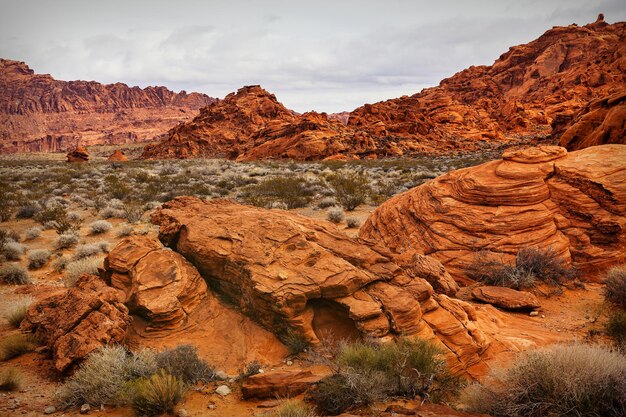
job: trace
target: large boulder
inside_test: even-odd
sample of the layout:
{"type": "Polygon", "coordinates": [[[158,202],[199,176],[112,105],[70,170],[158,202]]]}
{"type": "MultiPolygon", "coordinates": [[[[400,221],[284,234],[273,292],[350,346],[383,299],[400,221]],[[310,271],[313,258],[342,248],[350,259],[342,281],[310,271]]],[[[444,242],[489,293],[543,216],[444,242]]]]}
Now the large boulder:
{"type": "Polygon", "coordinates": [[[67,153],[66,158],[67,156],[67,162],[87,162],[89,159],[89,154],[86,148],[85,148],[81,146],[77,146],[77,147],[67,153]]]}
{"type": "Polygon", "coordinates": [[[179,254],[163,247],[158,241],[140,235],[128,237],[120,241],[107,256],[104,263],[106,278],[112,287],[120,290],[125,296],[124,300],[131,312],[144,318],[147,322],[146,331],[172,330],[184,326],[191,311],[207,297],[207,285],[196,269],[179,254]]]}
{"type": "Polygon", "coordinates": [[[520,291],[509,288],[496,286],[480,286],[472,289],[471,294],[473,298],[479,301],[494,305],[494,306],[509,310],[530,309],[540,308],[540,304],[536,296],[531,293],[524,291],[520,291]]]}
{"type": "Polygon", "coordinates": [[[271,371],[254,375],[246,379],[243,384],[241,389],[244,399],[250,399],[287,398],[299,395],[321,380],[321,379],[329,373],[314,373],[310,370],[289,370],[287,371],[271,371]]]}
{"type": "Polygon", "coordinates": [[[423,268],[439,264],[424,262],[414,268],[406,259],[401,267],[386,250],[347,236],[330,223],[282,211],[261,209],[228,201],[205,201],[192,197],[179,197],[165,204],[153,214],[152,221],[160,226],[160,239],[191,262],[215,290],[231,301],[243,312],[277,334],[298,333],[314,344],[328,336],[338,339],[358,337],[364,335],[382,339],[404,334],[436,338],[450,353],[459,368],[466,368],[478,362],[489,342],[475,324],[476,313],[470,304],[435,293],[427,280],[418,274],[421,268],[437,277],[437,268],[423,268]]]}
{"type": "Polygon", "coordinates": [[[449,173],[390,199],[375,210],[360,229],[360,238],[381,243],[396,254],[414,250],[438,259],[456,280],[469,283],[465,272],[474,261],[479,250],[512,262],[518,251],[525,247],[551,248],[559,258],[592,277],[609,266],[626,260],[626,145],[604,145],[569,153],[563,147],[545,146],[505,152],[502,159],[449,173]]]}
{"type": "Polygon", "coordinates": [[[106,345],[123,342],[131,320],[121,294],[116,290],[106,285],[98,276],[84,275],[79,278],[74,287],[67,289],[64,293],[48,297],[31,305],[21,325],[22,330],[31,332],[51,350],[57,370],[64,371],[86,358],[89,354],[106,345]]]}
{"type": "Polygon", "coordinates": [[[128,157],[126,156],[124,152],[118,149],[113,152],[107,159],[109,161],[120,162],[124,162],[128,161],[128,157]]]}

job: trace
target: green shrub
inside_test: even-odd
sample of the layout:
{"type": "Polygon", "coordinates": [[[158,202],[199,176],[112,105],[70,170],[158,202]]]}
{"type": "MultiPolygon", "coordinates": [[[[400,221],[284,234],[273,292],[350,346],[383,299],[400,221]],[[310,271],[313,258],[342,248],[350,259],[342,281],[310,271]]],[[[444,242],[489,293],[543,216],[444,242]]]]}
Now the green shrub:
{"type": "Polygon", "coordinates": [[[0,391],[16,391],[20,389],[22,385],[23,378],[21,374],[16,368],[10,367],[6,368],[0,369],[0,391]]]}
{"type": "Polygon", "coordinates": [[[4,361],[34,350],[37,346],[36,339],[31,334],[16,333],[6,336],[0,343],[0,360],[4,361]]]}
{"type": "Polygon", "coordinates": [[[626,265],[621,265],[612,268],[606,273],[604,294],[607,301],[614,303],[624,309],[626,309],[626,265]]]}
{"type": "Polygon", "coordinates": [[[29,284],[31,282],[30,277],[26,269],[17,264],[11,263],[0,267],[0,283],[19,285],[29,284]]]}
{"type": "Polygon", "coordinates": [[[9,312],[6,314],[6,318],[10,325],[15,328],[19,328],[19,327],[25,316],[32,301],[29,299],[14,303],[10,308],[9,312]]]}
{"type": "Polygon", "coordinates": [[[275,203],[282,203],[289,209],[304,207],[311,201],[315,193],[311,190],[303,176],[278,176],[265,179],[255,185],[251,185],[246,188],[248,195],[245,199],[246,202],[253,205],[263,207],[270,207],[275,203]]]}
{"type": "Polygon", "coordinates": [[[575,271],[559,258],[554,251],[550,248],[544,250],[536,248],[521,248],[516,257],[515,265],[507,264],[503,260],[485,252],[478,252],[473,263],[469,265],[466,271],[467,275],[474,280],[487,284],[518,289],[530,288],[540,282],[558,286],[575,277],[575,271]]]}
{"type": "Polygon", "coordinates": [[[148,378],[144,378],[137,381],[133,384],[133,397],[132,406],[137,415],[144,416],[153,416],[165,413],[172,413],[176,404],[181,400],[185,392],[184,383],[176,377],[162,370],[148,378]]]}
{"type": "Polygon", "coordinates": [[[342,172],[344,171],[330,175],[327,180],[334,193],[337,200],[346,210],[351,211],[360,205],[365,203],[371,191],[367,177],[363,174],[350,171],[351,172],[342,172]]]}
{"type": "Polygon", "coordinates": [[[272,417],[315,417],[314,411],[312,407],[302,401],[298,400],[294,400],[290,399],[285,401],[278,406],[270,415],[272,417]]]}
{"type": "Polygon", "coordinates": [[[28,257],[28,269],[38,269],[45,265],[49,260],[51,256],[51,252],[45,249],[36,249],[38,250],[33,250],[29,252],[28,257]]]}
{"type": "Polygon", "coordinates": [[[410,398],[418,396],[425,401],[441,402],[451,398],[458,392],[462,385],[462,380],[458,377],[451,375],[438,347],[427,340],[402,338],[394,342],[385,343],[365,342],[355,342],[341,345],[334,361],[336,372],[329,377],[324,378],[310,394],[319,412],[332,415],[338,414],[352,407],[369,405],[374,402],[383,401],[391,396],[400,396],[410,398]]]}
{"type": "Polygon", "coordinates": [[[464,401],[472,411],[486,413],[496,417],[586,416],[620,417],[626,414],[626,356],[601,346],[579,344],[568,346],[559,345],[547,349],[529,352],[516,361],[512,367],[490,385],[477,385],[467,392],[464,401]]]}
{"type": "Polygon", "coordinates": [[[626,348],[626,312],[620,310],[616,310],[611,312],[605,327],[606,333],[612,338],[615,343],[617,347],[621,349],[626,348]]]}
{"type": "Polygon", "coordinates": [[[156,355],[155,359],[156,367],[176,377],[185,383],[194,384],[199,381],[209,382],[215,379],[215,373],[213,368],[204,360],[199,357],[195,346],[189,345],[179,345],[171,349],[166,349],[156,355]]]}

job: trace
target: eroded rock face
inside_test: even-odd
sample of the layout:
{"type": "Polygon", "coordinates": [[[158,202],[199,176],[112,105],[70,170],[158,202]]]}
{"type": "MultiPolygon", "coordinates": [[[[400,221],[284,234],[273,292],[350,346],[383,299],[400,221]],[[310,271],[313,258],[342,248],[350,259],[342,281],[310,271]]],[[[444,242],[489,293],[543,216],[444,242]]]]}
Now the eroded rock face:
{"type": "Polygon", "coordinates": [[[420,269],[439,276],[437,263],[422,262],[413,266],[406,259],[402,267],[393,261],[391,254],[383,249],[348,237],[331,224],[286,212],[241,205],[228,201],[205,201],[192,197],[179,197],[165,204],[153,214],[152,221],[160,226],[160,239],[191,262],[215,290],[228,298],[246,314],[279,335],[290,329],[305,336],[312,344],[328,336],[336,338],[353,338],[365,334],[378,338],[404,334],[436,338],[448,349],[458,368],[463,369],[477,363],[490,342],[474,324],[475,312],[470,304],[434,292],[428,281],[420,276],[420,269]]]}
{"type": "Polygon", "coordinates": [[[586,106],[571,120],[562,126],[556,125],[553,135],[559,138],[560,144],[570,150],[577,150],[592,146],[607,144],[626,144],[626,89],[610,96],[591,102],[586,106]]]}
{"type": "Polygon", "coordinates": [[[128,157],[126,156],[124,152],[118,149],[113,152],[107,159],[107,160],[112,161],[123,162],[128,161],[128,157]]]}
{"type": "Polygon", "coordinates": [[[65,293],[48,297],[31,305],[21,325],[22,330],[31,332],[51,349],[57,371],[64,371],[86,358],[92,352],[106,345],[123,342],[131,320],[121,294],[116,290],[106,285],[98,276],[84,275],[77,280],[75,287],[69,288],[65,293]]]}
{"type": "Polygon", "coordinates": [[[157,331],[178,329],[186,324],[187,317],[207,296],[207,285],[196,269],[180,255],[167,248],[163,248],[160,243],[144,236],[131,236],[120,241],[108,255],[104,263],[106,277],[111,286],[121,291],[125,296],[124,300],[131,312],[145,318],[148,324],[145,331],[157,331]]]}
{"type": "Polygon", "coordinates": [[[328,373],[314,373],[310,370],[295,370],[293,371],[271,371],[251,376],[244,381],[241,389],[244,399],[264,399],[287,398],[296,396],[304,392],[314,384],[320,381],[328,373]]]}
{"type": "Polygon", "coordinates": [[[78,146],[66,154],[66,158],[67,156],[67,162],[87,162],[89,159],[89,154],[85,147],[79,146],[78,146]]]}
{"type": "Polygon", "coordinates": [[[473,289],[471,292],[472,297],[477,300],[505,309],[511,310],[524,309],[532,309],[539,308],[540,304],[537,298],[531,293],[524,291],[519,291],[509,288],[493,286],[480,286],[473,289]]]}
{"type": "Polygon", "coordinates": [[[360,230],[361,239],[379,242],[395,253],[403,253],[411,249],[438,259],[456,280],[466,282],[465,270],[476,258],[476,251],[485,251],[500,255],[510,262],[522,247],[552,248],[559,257],[590,276],[626,259],[626,145],[603,145],[569,153],[563,148],[553,146],[530,148],[504,153],[503,159],[449,173],[390,199],[373,212],[360,230]]]}
{"type": "Polygon", "coordinates": [[[216,100],[203,94],[181,92],[177,94],[163,87],[148,87],[143,89],[119,83],[106,85],[95,82],[81,81],[59,81],[48,75],[37,74],[22,62],[0,59],[0,153],[21,152],[64,152],[80,143],[87,146],[131,143],[149,140],[161,135],[180,122],[190,120],[200,108],[216,100]]]}

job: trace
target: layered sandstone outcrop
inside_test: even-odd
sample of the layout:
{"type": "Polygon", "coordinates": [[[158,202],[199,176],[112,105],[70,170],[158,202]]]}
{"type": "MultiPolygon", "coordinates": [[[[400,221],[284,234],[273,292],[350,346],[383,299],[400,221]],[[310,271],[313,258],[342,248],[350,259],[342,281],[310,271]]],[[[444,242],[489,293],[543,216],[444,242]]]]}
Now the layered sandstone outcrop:
{"type": "Polygon", "coordinates": [[[36,74],[23,62],[0,59],[0,153],[21,152],[62,152],[81,144],[88,146],[99,144],[121,144],[150,140],[163,134],[178,123],[191,119],[199,109],[216,100],[203,94],[182,92],[175,93],[163,87],[148,87],[143,89],[119,83],[106,85],[91,81],[59,81],[48,75],[36,74]]]}
{"type": "Polygon", "coordinates": [[[376,209],[360,229],[360,238],[380,243],[395,253],[414,251],[439,259],[456,280],[466,281],[465,269],[476,260],[477,251],[498,255],[511,263],[518,251],[525,247],[552,248],[558,256],[591,277],[609,266],[626,260],[626,145],[603,145],[568,153],[563,147],[545,146],[506,152],[501,160],[492,161],[482,165],[451,172],[392,198],[376,209]]]}
{"type": "Polygon", "coordinates": [[[571,150],[577,150],[592,146],[607,144],[626,144],[626,89],[617,93],[592,102],[586,106],[574,117],[567,122],[562,121],[562,125],[556,123],[553,135],[559,139],[561,145],[571,150]]]}
{"type": "Polygon", "coordinates": [[[74,287],[67,289],[64,293],[48,297],[32,304],[21,324],[21,330],[33,332],[38,339],[51,349],[57,371],[64,371],[86,358],[89,354],[106,345],[123,342],[131,321],[126,307],[119,292],[105,284],[98,276],[84,275],[79,278],[74,287]]]}
{"type": "MultiPolygon", "coordinates": [[[[478,363],[489,342],[475,324],[476,313],[470,304],[436,293],[422,274],[437,274],[436,261],[398,265],[386,250],[348,237],[331,224],[290,213],[241,205],[228,201],[205,201],[192,197],[179,197],[165,204],[152,215],[152,222],[160,226],[160,240],[191,262],[214,290],[231,300],[240,310],[277,334],[295,331],[313,343],[330,336],[337,339],[357,337],[363,333],[379,339],[402,334],[437,338],[448,351],[460,370],[478,363]]],[[[432,281],[446,282],[445,278],[431,277],[432,281]]]]}
{"type": "Polygon", "coordinates": [[[139,235],[129,237],[120,241],[104,260],[105,277],[112,287],[121,291],[125,296],[124,301],[132,313],[143,317],[147,322],[146,332],[178,329],[186,324],[188,316],[207,296],[207,285],[196,269],[177,253],[164,247],[157,241],[139,235]]]}
{"type": "Polygon", "coordinates": [[[532,42],[512,47],[490,66],[473,66],[443,80],[438,87],[424,89],[421,93],[372,104],[367,104],[351,112],[347,126],[368,132],[374,137],[396,142],[406,155],[416,151],[435,152],[458,150],[478,150],[487,143],[544,137],[551,133],[551,121],[570,118],[591,101],[605,97],[624,89],[626,85],[626,22],[607,24],[600,16],[597,22],[583,26],[554,27],[532,42]]]}
{"type": "Polygon", "coordinates": [[[86,162],[89,160],[89,156],[88,150],[81,146],[77,146],[77,147],[68,152],[66,156],[68,162],[72,163],[77,162],[86,162]]]}
{"type": "Polygon", "coordinates": [[[524,291],[520,291],[509,288],[496,286],[480,286],[473,289],[471,292],[472,297],[477,300],[508,310],[527,309],[532,309],[539,308],[540,304],[536,296],[531,293],[524,291]]]}

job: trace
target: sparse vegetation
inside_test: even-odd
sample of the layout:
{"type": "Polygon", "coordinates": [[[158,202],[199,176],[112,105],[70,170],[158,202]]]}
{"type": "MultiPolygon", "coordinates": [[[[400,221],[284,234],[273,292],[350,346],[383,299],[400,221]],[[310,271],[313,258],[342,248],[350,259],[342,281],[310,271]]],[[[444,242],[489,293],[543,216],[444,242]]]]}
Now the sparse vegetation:
{"type": "Polygon", "coordinates": [[[77,244],[79,240],[79,236],[74,232],[65,232],[58,237],[55,243],[55,248],[59,250],[71,248],[77,244]]]}
{"type": "Polygon", "coordinates": [[[512,367],[486,385],[474,385],[465,394],[465,402],[473,411],[487,413],[496,417],[511,417],[526,416],[531,417],[554,416],[592,416],[615,417],[626,415],[626,356],[598,345],[586,345],[578,344],[569,346],[559,345],[547,349],[529,352],[516,361],[512,367]]]}
{"type": "Polygon", "coordinates": [[[342,171],[328,176],[327,180],[329,184],[334,191],[335,197],[337,200],[346,210],[351,211],[360,205],[365,203],[371,191],[369,185],[369,181],[365,175],[351,171],[346,172],[342,171]]]}
{"type": "Polygon", "coordinates": [[[38,269],[45,265],[49,260],[51,256],[51,251],[44,249],[36,249],[38,250],[33,250],[29,252],[28,257],[28,269],[38,269]]]}
{"type": "Polygon", "coordinates": [[[35,339],[31,334],[15,333],[7,336],[0,342],[0,360],[3,361],[16,357],[33,350],[38,346],[35,339]]]}
{"type": "Polygon", "coordinates": [[[100,234],[105,233],[111,230],[112,228],[112,224],[105,220],[98,220],[93,222],[92,222],[89,227],[92,234],[100,234]]]}
{"type": "Polygon", "coordinates": [[[462,385],[461,379],[452,375],[449,371],[439,349],[430,342],[420,339],[402,338],[394,342],[380,343],[370,341],[346,343],[341,344],[333,363],[334,372],[331,376],[324,378],[310,394],[310,398],[316,405],[318,412],[329,415],[336,415],[356,406],[366,406],[374,402],[382,401],[392,396],[401,396],[409,398],[419,397],[424,401],[440,402],[454,397],[462,385]]]}
{"type": "Polygon", "coordinates": [[[607,301],[613,303],[626,310],[626,265],[620,265],[612,268],[606,273],[604,294],[607,301]]]}
{"type": "Polygon", "coordinates": [[[309,343],[306,337],[302,334],[296,332],[290,329],[287,330],[279,335],[280,339],[283,343],[289,350],[290,354],[295,355],[304,351],[309,347],[309,343]]]}
{"type": "Polygon", "coordinates": [[[356,218],[352,217],[348,217],[347,219],[346,217],[346,224],[348,228],[359,228],[361,224],[360,220],[356,218]]]}
{"type": "Polygon", "coordinates": [[[91,256],[83,258],[68,263],[65,268],[66,272],[65,271],[64,282],[67,288],[74,286],[79,277],[83,274],[97,274],[98,268],[102,266],[103,260],[101,257],[95,256],[91,256]]]}
{"type": "Polygon", "coordinates": [[[343,209],[339,207],[334,207],[329,209],[327,215],[327,219],[331,222],[337,224],[341,223],[343,221],[345,217],[343,209]]]}
{"type": "Polygon", "coordinates": [[[538,282],[543,282],[549,285],[559,286],[576,276],[575,271],[570,267],[550,248],[545,249],[533,248],[523,248],[518,252],[514,265],[503,261],[501,256],[485,252],[479,252],[475,260],[466,272],[471,279],[490,285],[494,285],[518,289],[530,288],[538,282]]]}
{"type": "Polygon", "coordinates": [[[247,363],[244,367],[240,372],[238,379],[245,379],[250,377],[259,373],[261,369],[261,363],[255,360],[254,361],[247,363]]]}
{"type": "Polygon", "coordinates": [[[32,301],[33,300],[28,299],[16,302],[11,305],[10,309],[6,315],[6,318],[10,325],[15,328],[19,328],[19,327],[25,316],[32,301]]]}
{"type": "Polygon", "coordinates": [[[31,283],[30,277],[26,269],[17,264],[10,263],[0,267],[0,283],[19,285],[23,285],[31,283]]]}
{"type": "Polygon", "coordinates": [[[17,369],[13,367],[6,368],[0,369],[0,391],[16,391],[20,389],[22,385],[23,378],[21,373],[17,369]]]}
{"type": "Polygon", "coordinates": [[[213,368],[205,361],[198,356],[196,346],[188,345],[179,345],[171,349],[167,349],[157,354],[155,358],[155,362],[158,369],[162,369],[167,373],[176,377],[185,383],[194,384],[199,381],[209,382],[215,379],[215,373],[213,368]]]}
{"type": "Polygon", "coordinates": [[[312,199],[314,193],[310,188],[305,178],[301,176],[279,176],[270,178],[263,180],[257,184],[248,186],[246,190],[247,194],[246,201],[251,204],[262,207],[271,207],[273,203],[283,203],[287,209],[292,209],[306,206],[312,199]]]}
{"type": "Polygon", "coordinates": [[[185,390],[183,382],[176,377],[161,370],[157,373],[152,375],[148,378],[143,378],[138,380],[133,383],[133,389],[134,391],[132,403],[133,408],[137,415],[144,416],[153,416],[173,412],[175,406],[183,397],[185,390]]]}
{"type": "Polygon", "coordinates": [[[35,226],[34,227],[28,228],[25,232],[24,236],[26,240],[32,240],[40,236],[43,230],[39,227],[35,226]]]}
{"type": "Polygon", "coordinates": [[[625,350],[626,348],[626,311],[621,310],[610,311],[607,323],[605,328],[606,332],[613,340],[616,346],[620,349],[625,350]]]}
{"type": "Polygon", "coordinates": [[[12,261],[16,261],[20,260],[23,255],[25,251],[25,246],[13,240],[9,240],[3,245],[2,250],[2,254],[7,260],[12,261]]]}
{"type": "Polygon", "coordinates": [[[290,399],[285,401],[276,408],[270,415],[272,417],[315,417],[315,413],[313,408],[304,402],[299,400],[290,399]]]}

